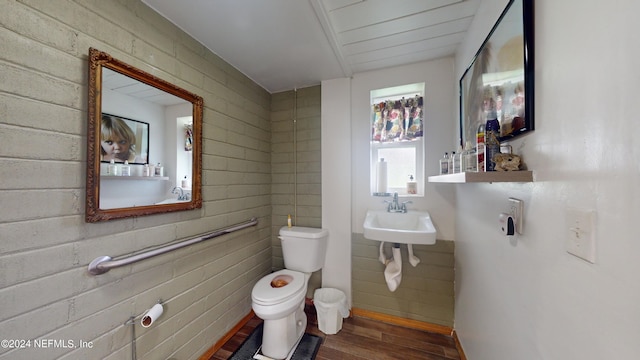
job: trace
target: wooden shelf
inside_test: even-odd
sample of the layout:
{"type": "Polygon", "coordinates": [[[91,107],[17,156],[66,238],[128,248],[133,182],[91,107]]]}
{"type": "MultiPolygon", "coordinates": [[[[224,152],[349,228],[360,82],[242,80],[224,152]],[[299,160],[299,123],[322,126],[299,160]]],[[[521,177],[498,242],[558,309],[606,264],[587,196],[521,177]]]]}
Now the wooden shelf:
{"type": "Polygon", "coordinates": [[[533,182],[533,176],[532,171],[526,171],[514,171],[504,172],[500,171],[482,172],[468,172],[452,174],[432,176],[428,177],[428,182],[435,183],[481,183],[504,182],[533,182]]]}

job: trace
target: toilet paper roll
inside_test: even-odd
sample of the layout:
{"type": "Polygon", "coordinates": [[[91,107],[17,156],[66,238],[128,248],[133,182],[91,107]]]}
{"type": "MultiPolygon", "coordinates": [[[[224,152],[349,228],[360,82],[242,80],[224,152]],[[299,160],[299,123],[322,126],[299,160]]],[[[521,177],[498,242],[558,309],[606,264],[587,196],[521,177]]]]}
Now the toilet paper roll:
{"type": "Polygon", "coordinates": [[[377,164],[376,175],[377,178],[376,189],[378,193],[386,193],[387,191],[387,163],[383,160],[385,159],[381,159],[377,164]]]}
{"type": "Polygon", "coordinates": [[[146,328],[149,327],[162,315],[163,311],[163,306],[159,303],[158,303],[144,313],[141,319],[141,325],[146,328]]]}

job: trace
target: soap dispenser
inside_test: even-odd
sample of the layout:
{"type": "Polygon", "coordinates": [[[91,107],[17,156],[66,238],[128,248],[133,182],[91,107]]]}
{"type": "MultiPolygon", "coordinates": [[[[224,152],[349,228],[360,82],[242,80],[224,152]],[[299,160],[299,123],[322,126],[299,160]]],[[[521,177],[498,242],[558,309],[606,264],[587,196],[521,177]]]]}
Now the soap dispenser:
{"type": "Polygon", "coordinates": [[[190,189],[191,187],[191,183],[188,179],[186,175],[185,175],[181,182],[181,187],[184,189],[190,189]]]}
{"type": "Polygon", "coordinates": [[[413,175],[409,175],[409,180],[407,183],[407,194],[417,194],[417,183],[414,179],[413,175]]]}

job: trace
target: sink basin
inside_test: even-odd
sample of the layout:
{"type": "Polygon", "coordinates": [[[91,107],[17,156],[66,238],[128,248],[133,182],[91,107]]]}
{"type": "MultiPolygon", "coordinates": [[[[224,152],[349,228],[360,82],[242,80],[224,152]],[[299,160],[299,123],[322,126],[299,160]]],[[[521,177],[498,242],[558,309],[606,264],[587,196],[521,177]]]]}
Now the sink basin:
{"type": "Polygon", "coordinates": [[[428,245],[435,244],[436,240],[436,230],[431,220],[429,213],[425,211],[412,211],[410,210],[406,213],[392,213],[382,210],[368,210],[364,223],[364,237],[368,239],[395,243],[416,244],[428,245]]]}
{"type": "Polygon", "coordinates": [[[155,203],[155,205],[167,204],[171,204],[187,202],[192,201],[190,200],[177,200],[176,198],[172,198],[170,199],[166,199],[159,202],[155,203]]]}

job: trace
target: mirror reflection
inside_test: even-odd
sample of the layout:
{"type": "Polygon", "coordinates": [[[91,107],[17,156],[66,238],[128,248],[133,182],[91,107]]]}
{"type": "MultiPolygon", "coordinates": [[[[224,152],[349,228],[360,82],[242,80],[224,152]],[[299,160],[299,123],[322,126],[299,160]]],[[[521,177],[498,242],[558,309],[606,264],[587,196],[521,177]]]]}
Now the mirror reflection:
{"type": "Polygon", "coordinates": [[[185,146],[188,128],[193,125],[191,104],[180,98],[164,92],[109,69],[105,68],[103,72],[101,130],[101,178],[100,209],[108,209],[169,203],[174,197],[176,202],[190,200],[192,169],[191,150],[187,150],[185,146]],[[114,160],[114,165],[110,166],[111,160],[114,160]],[[127,161],[128,168],[123,164],[127,161]],[[175,188],[180,187],[182,192],[175,188]],[[175,196],[178,191],[181,195],[175,196]]]}
{"type": "Polygon", "coordinates": [[[148,124],[125,118],[103,113],[101,120],[102,124],[101,129],[101,150],[101,162],[108,162],[136,164],[147,164],[148,144],[148,124]]]}
{"type": "Polygon", "coordinates": [[[131,216],[190,209],[201,207],[200,188],[200,145],[195,134],[201,134],[202,99],[139,70],[122,63],[101,52],[91,48],[88,164],[87,187],[87,221],[91,222],[131,216]]]}
{"type": "Polygon", "coordinates": [[[460,96],[460,144],[464,145],[468,141],[475,143],[477,135],[491,117],[499,121],[499,141],[507,141],[534,130],[534,82],[532,1],[524,0],[511,0],[473,59],[471,64],[464,72],[459,82],[460,96]]]}

